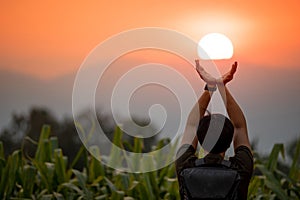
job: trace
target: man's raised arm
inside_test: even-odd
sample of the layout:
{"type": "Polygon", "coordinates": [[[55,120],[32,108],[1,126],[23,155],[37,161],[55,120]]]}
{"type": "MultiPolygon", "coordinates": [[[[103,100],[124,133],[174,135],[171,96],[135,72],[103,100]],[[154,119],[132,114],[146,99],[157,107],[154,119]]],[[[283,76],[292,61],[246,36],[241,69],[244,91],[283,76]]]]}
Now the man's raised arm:
{"type": "Polygon", "coordinates": [[[236,149],[238,147],[243,145],[248,147],[251,151],[251,147],[248,136],[247,125],[245,117],[242,110],[233,97],[230,93],[228,89],[225,87],[226,96],[227,104],[227,111],[230,118],[234,126],[234,139],[233,137],[234,149],[236,149]]]}
{"type": "Polygon", "coordinates": [[[185,129],[182,139],[181,143],[181,147],[184,144],[191,144],[194,148],[195,149],[197,148],[198,140],[196,134],[199,123],[199,121],[204,115],[207,107],[210,101],[211,97],[211,93],[205,90],[201,96],[198,101],[194,106],[189,115],[185,129]],[[199,114],[200,112],[200,116],[199,114]]]}
{"type": "Polygon", "coordinates": [[[218,87],[223,99],[226,106],[227,112],[234,126],[234,136],[233,140],[234,144],[234,150],[238,147],[243,145],[248,147],[251,151],[251,147],[248,136],[247,125],[245,117],[242,110],[233,97],[226,86],[227,83],[232,80],[233,76],[236,71],[237,67],[237,62],[235,62],[232,66],[231,70],[227,73],[223,75],[221,81],[218,81],[218,87]]]}
{"type": "MultiPolygon", "coordinates": [[[[211,99],[212,92],[208,90],[204,90],[203,94],[201,96],[198,101],[194,106],[189,115],[186,126],[181,143],[181,147],[184,144],[191,144],[194,148],[195,149],[197,148],[198,140],[196,134],[199,123],[199,121],[204,115],[207,109],[207,107],[211,99]]],[[[195,60],[196,64],[196,69],[199,74],[203,80],[207,83],[208,88],[213,87],[215,87],[216,81],[212,76],[204,71],[203,67],[200,66],[199,61],[200,60],[195,60]]]]}

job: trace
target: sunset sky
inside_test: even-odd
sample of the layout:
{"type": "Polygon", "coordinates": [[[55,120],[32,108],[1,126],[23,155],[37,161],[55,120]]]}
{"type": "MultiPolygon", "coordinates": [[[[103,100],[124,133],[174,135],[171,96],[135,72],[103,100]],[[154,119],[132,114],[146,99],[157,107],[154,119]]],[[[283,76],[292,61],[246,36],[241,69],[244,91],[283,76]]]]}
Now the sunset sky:
{"type": "MultiPolygon", "coordinates": [[[[234,47],[234,54],[233,59],[239,61],[239,70],[236,81],[232,83],[232,87],[240,103],[244,108],[249,119],[249,129],[256,132],[252,138],[256,138],[263,132],[274,132],[272,143],[286,141],[279,131],[286,131],[291,135],[288,139],[299,135],[300,95],[299,85],[300,59],[300,4],[298,0],[282,1],[277,0],[269,1],[242,1],[238,0],[228,1],[188,1],[98,1],[1,1],[0,6],[0,76],[0,91],[2,95],[0,102],[1,107],[0,126],[6,124],[12,111],[17,112],[35,104],[48,106],[59,115],[61,110],[70,114],[71,106],[72,81],[68,86],[59,86],[59,93],[53,92],[52,97],[65,95],[62,101],[46,102],[41,97],[35,98],[39,93],[30,89],[40,81],[47,84],[55,91],[53,82],[69,76],[73,77],[86,57],[97,45],[115,34],[132,29],[147,27],[158,27],[170,29],[180,32],[198,41],[206,34],[212,32],[223,33],[231,39],[234,47]],[[16,86],[21,76],[30,78],[16,86]],[[8,77],[6,73],[17,74],[15,79],[8,77]],[[37,82],[28,81],[33,79],[37,82]]],[[[270,134],[261,137],[267,141],[270,134]]]]}
{"type": "Polygon", "coordinates": [[[0,49],[1,63],[0,68],[24,73],[47,79],[73,72],[78,69],[82,61],[95,46],[112,35],[130,29],[151,26],[173,29],[188,35],[197,41],[205,34],[211,32],[219,32],[227,35],[233,42],[236,56],[240,62],[247,62],[253,64],[261,64],[272,67],[297,67],[299,59],[300,33],[299,21],[300,17],[299,2],[295,0],[285,2],[279,1],[235,1],[104,1],[17,1],[2,1],[0,9],[0,25],[1,29],[0,36],[0,49]]]}

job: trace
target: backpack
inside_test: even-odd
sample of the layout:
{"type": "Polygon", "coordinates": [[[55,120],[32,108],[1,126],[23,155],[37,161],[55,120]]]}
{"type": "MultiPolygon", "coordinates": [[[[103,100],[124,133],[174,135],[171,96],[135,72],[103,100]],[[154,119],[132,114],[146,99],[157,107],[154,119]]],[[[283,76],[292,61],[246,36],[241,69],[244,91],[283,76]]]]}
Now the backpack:
{"type": "Polygon", "coordinates": [[[221,164],[205,164],[203,159],[197,159],[195,162],[195,167],[189,168],[184,169],[180,174],[181,178],[181,183],[183,187],[184,194],[184,199],[195,199],[206,200],[211,199],[234,200],[238,199],[238,188],[240,181],[240,176],[236,170],[230,168],[231,162],[224,159],[221,164]]]}

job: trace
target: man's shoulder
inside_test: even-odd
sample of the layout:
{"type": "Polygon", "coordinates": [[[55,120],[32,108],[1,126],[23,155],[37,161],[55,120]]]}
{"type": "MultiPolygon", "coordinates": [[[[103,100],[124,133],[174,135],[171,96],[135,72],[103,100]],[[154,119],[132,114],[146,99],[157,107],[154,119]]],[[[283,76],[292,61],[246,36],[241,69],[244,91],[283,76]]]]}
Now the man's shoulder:
{"type": "Polygon", "coordinates": [[[195,150],[193,146],[189,144],[183,144],[178,150],[176,156],[176,162],[175,160],[176,170],[178,174],[182,169],[195,166],[194,165],[194,163],[197,158],[195,155],[196,150],[195,150]]]}
{"type": "Polygon", "coordinates": [[[194,154],[196,150],[195,149],[192,145],[188,144],[183,144],[178,150],[176,156],[176,158],[178,158],[182,157],[186,155],[194,154]]]}
{"type": "Polygon", "coordinates": [[[235,150],[235,155],[229,159],[239,159],[253,161],[253,155],[250,149],[246,146],[242,146],[244,145],[237,147],[235,150]]]}
{"type": "Polygon", "coordinates": [[[231,162],[231,166],[239,171],[244,171],[249,173],[247,174],[252,174],[253,168],[253,156],[251,151],[248,147],[244,146],[240,146],[235,149],[235,154],[234,156],[229,158],[230,162],[231,162]]]}

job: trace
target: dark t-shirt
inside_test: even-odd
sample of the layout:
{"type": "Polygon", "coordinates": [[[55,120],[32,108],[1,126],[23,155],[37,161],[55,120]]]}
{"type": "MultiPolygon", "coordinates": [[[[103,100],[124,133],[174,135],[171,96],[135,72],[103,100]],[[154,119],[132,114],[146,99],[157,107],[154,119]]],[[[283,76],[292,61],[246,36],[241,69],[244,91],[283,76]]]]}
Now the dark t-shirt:
{"type": "MultiPolygon", "coordinates": [[[[251,152],[249,148],[245,146],[240,146],[235,149],[235,156],[229,158],[231,164],[230,168],[237,170],[241,177],[241,181],[239,187],[239,199],[243,200],[247,200],[247,195],[249,183],[252,175],[253,169],[253,157],[251,152]]],[[[179,175],[183,169],[188,168],[195,167],[195,160],[199,158],[195,155],[195,150],[192,145],[184,144],[179,149],[177,153],[177,158],[175,163],[177,176],[180,179],[179,175]]],[[[209,164],[212,163],[221,163],[222,159],[223,159],[220,155],[216,154],[209,154],[204,157],[204,162],[209,164]]],[[[179,180],[179,186],[181,198],[183,199],[183,189],[181,184],[182,180],[179,180]]]]}

